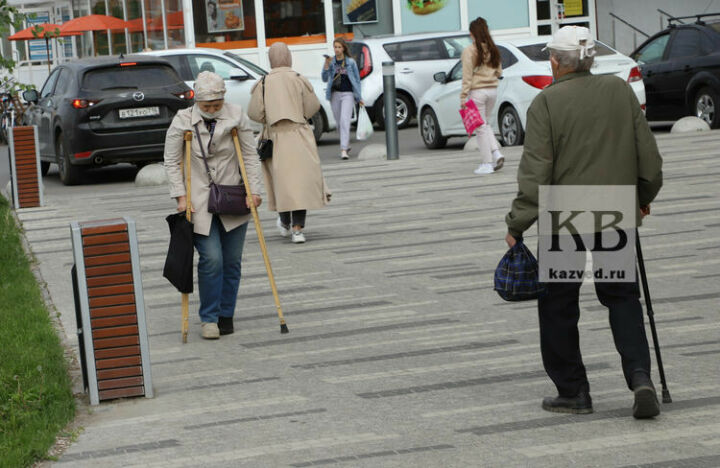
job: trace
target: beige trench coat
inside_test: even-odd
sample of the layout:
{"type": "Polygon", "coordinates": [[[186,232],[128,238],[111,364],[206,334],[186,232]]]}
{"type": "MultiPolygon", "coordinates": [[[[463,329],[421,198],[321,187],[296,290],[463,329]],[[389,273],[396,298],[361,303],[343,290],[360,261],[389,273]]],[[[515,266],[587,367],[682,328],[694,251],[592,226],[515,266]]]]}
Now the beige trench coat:
{"type": "Polygon", "coordinates": [[[263,87],[261,81],[254,85],[247,115],[252,119],[269,126],[268,131],[269,138],[273,140],[273,157],[262,164],[265,177],[269,210],[281,212],[322,208],[327,204],[330,192],[327,188],[324,179],[313,133],[306,121],[320,109],[320,103],[308,80],[288,67],[279,67],[272,70],[265,78],[265,91],[263,99],[263,87]]]}
{"type": "MultiPolygon", "coordinates": [[[[167,132],[164,153],[164,163],[169,180],[170,196],[174,198],[187,195],[182,165],[185,156],[184,147],[184,133],[189,130],[193,132],[191,151],[191,204],[195,211],[192,215],[195,234],[209,235],[213,215],[207,212],[210,181],[203,161],[197,136],[193,125],[197,123],[200,136],[205,147],[208,164],[213,181],[220,185],[236,185],[242,183],[239,165],[231,133],[231,128],[237,128],[242,153],[252,193],[257,195],[261,194],[260,166],[252,130],[248,125],[249,119],[241,107],[226,102],[221,110],[217,120],[212,141],[196,106],[178,111],[167,132]]],[[[249,216],[220,215],[220,219],[226,231],[234,229],[248,221],[249,216]]]]}

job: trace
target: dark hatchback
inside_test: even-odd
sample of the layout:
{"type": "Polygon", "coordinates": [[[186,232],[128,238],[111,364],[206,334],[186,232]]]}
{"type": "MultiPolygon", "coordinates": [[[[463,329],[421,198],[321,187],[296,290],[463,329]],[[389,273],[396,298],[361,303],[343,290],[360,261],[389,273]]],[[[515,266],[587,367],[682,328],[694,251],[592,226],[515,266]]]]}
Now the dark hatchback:
{"type": "Polygon", "coordinates": [[[39,93],[32,91],[25,92],[24,97],[30,104],[24,122],[38,127],[40,157],[43,174],[47,173],[50,163],[57,163],[61,181],[67,185],[80,183],[85,169],[123,162],[141,165],[149,162],[162,160],[163,148],[167,130],[176,112],[193,104],[194,93],[181,79],[166,60],[155,57],[127,56],[80,59],[60,65],[53,70],[39,93]]]}
{"type": "Polygon", "coordinates": [[[675,120],[688,115],[696,116],[704,120],[713,128],[720,128],[720,44],[720,14],[705,14],[686,17],[670,18],[668,28],[651,37],[630,55],[640,65],[646,92],[646,115],[648,120],[661,121],[675,120]],[[683,20],[696,19],[694,24],[685,24],[683,20]]]}

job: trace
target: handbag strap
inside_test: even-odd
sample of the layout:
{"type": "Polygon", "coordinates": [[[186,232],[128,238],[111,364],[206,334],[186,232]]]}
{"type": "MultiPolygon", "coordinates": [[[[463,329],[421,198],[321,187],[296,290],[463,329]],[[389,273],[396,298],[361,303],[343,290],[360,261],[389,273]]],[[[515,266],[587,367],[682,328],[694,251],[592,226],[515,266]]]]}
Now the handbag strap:
{"type": "MultiPolygon", "coordinates": [[[[263,76],[262,81],[261,79],[262,90],[263,110],[265,114],[265,121],[263,127],[263,132],[269,139],[269,132],[267,126],[267,110],[265,104],[265,80],[266,76],[263,76]]],[[[262,140],[262,136],[261,134],[261,138],[262,140]]]]}
{"type": "Polygon", "coordinates": [[[198,128],[197,122],[194,126],[195,131],[198,141],[201,152],[202,157],[210,183],[214,184],[214,181],[211,175],[204,147],[201,138],[198,128]]]}

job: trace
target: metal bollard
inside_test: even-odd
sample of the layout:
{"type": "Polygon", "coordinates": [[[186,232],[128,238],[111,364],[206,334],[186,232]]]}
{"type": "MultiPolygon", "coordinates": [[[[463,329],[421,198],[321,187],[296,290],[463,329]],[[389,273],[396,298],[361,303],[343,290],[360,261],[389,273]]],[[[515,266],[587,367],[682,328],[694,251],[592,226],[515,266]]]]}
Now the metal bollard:
{"type": "Polygon", "coordinates": [[[395,76],[395,67],[392,61],[382,62],[384,97],[384,112],[386,139],[387,155],[387,160],[395,160],[399,159],[398,139],[398,134],[396,114],[396,99],[395,76]]]}

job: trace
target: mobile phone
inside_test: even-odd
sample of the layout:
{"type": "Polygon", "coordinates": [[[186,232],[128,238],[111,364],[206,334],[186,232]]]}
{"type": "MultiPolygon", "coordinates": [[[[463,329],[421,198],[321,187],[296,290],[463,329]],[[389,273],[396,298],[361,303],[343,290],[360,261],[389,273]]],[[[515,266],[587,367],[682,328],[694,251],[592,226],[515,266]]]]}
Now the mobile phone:
{"type": "Polygon", "coordinates": [[[329,58],[331,57],[327,54],[323,54],[323,57],[328,58],[329,58]]]}

